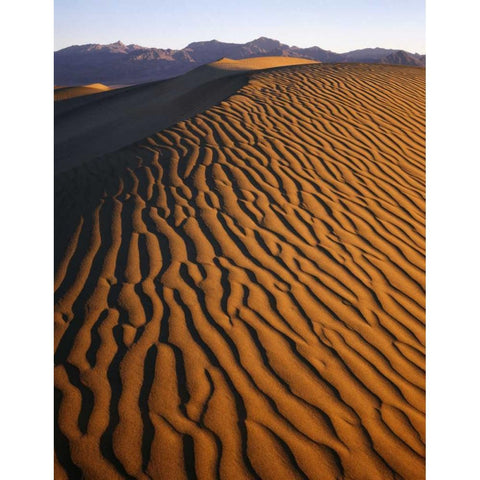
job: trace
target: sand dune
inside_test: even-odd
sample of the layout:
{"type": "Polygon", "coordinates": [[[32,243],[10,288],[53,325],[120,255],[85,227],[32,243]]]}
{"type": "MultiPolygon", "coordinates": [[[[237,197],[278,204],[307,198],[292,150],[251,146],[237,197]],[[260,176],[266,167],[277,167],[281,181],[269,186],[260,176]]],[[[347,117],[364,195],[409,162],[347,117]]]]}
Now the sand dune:
{"type": "Polygon", "coordinates": [[[213,68],[220,70],[235,71],[246,71],[268,69],[285,66],[320,63],[312,60],[292,57],[266,56],[264,57],[258,57],[235,60],[225,57],[215,62],[208,64],[213,68]]]}
{"type": "Polygon", "coordinates": [[[76,98],[69,103],[62,101],[61,110],[56,110],[55,125],[55,171],[67,169],[100,155],[112,152],[142,139],[151,134],[174,124],[206,109],[233,94],[248,81],[246,72],[254,70],[265,69],[297,64],[318,63],[310,60],[281,57],[264,57],[266,58],[238,60],[223,59],[200,67],[182,76],[168,80],[119,89],[96,97],[94,103],[89,99],[82,99],[80,104],[76,98]]]}
{"type": "MultiPolygon", "coordinates": [[[[317,65],[296,66],[218,79],[214,89],[239,90],[211,108],[122,149],[56,175],[55,186],[55,318],[56,478],[117,479],[286,479],[413,480],[424,478],[425,436],[424,359],[424,69],[375,65],[317,65]]],[[[138,91],[168,96],[163,83],[138,91]]]]}
{"type": "Polygon", "coordinates": [[[54,89],[54,101],[61,101],[82,96],[89,95],[110,90],[109,87],[100,83],[94,83],[94,84],[72,87],[60,87],[54,89]]]}

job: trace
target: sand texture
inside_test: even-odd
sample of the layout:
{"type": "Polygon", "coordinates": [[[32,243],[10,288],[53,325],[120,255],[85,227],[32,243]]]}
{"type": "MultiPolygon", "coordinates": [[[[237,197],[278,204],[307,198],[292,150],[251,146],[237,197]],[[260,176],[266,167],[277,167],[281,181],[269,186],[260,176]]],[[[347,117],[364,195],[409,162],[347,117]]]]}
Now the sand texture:
{"type": "MultiPolygon", "coordinates": [[[[214,86],[200,87],[215,102],[215,91],[232,92],[205,110],[194,112],[204,100],[198,98],[191,117],[135,138],[156,122],[119,124],[127,143],[117,151],[103,152],[101,131],[109,119],[100,115],[94,136],[102,156],[81,163],[80,156],[55,177],[55,479],[268,480],[421,480],[425,475],[424,197],[425,72],[423,68],[351,64],[332,65],[312,64],[216,77],[214,86]]],[[[83,107],[69,111],[62,141],[82,146],[87,136],[83,107]],[[81,131],[77,139],[65,133],[76,125],[81,131]]],[[[172,95],[171,110],[178,96],[161,83],[137,89],[146,94],[172,95]]],[[[187,98],[195,88],[191,79],[179,78],[187,98]]],[[[125,89],[115,102],[131,102],[131,89],[125,89]]],[[[96,102],[87,104],[84,111],[101,111],[96,102]]],[[[65,146],[64,161],[73,150],[65,146]]]]}

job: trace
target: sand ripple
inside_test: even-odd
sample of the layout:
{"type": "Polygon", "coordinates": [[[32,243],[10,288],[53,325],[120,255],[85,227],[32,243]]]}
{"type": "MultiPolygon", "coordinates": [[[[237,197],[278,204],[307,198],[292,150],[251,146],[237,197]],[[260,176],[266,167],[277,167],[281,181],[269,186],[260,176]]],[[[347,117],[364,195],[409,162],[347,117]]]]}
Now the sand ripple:
{"type": "Polygon", "coordinates": [[[425,433],[424,424],[424,69],[367,65],[308,65],[251,74],[246,85],[222,103],[132,146],[56,176],[55,381],[56,413],[56,478],[119,479],[344,479],[359,480],[424,478],[425,433]]]}

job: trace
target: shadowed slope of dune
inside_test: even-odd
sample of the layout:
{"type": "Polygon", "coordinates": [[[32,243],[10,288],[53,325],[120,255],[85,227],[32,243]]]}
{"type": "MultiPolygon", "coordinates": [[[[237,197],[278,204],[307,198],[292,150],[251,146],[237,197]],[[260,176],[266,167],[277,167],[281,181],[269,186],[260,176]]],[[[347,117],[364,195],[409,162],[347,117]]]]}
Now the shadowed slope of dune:
{"type": "Polygon", "coordinates": [[[199,67],[188,73],[173,79],[128,87],[85,98],[73,98],[56,106],[55,113],[55,172],[63,171],[78,165],[97,156],[112,152],[138,141],[151,134],[192,116],[227,98],[248,82],[247,71],[268,69],[297,64],[310,64],[319,62],[293,57],[263,57],[238,60],[224,59],[199,67]]]}
{"type": "Polygon", "coordinates": [[[306,65],[250,74],[246,84],[232,96],[209,109],[126,148],[55,176],[55,201],[55,297],[56,478],[119,479],[285,479],[414,480],[424,478],[425,433],[424,420],[424,69],[375,65],[306,65]]]}

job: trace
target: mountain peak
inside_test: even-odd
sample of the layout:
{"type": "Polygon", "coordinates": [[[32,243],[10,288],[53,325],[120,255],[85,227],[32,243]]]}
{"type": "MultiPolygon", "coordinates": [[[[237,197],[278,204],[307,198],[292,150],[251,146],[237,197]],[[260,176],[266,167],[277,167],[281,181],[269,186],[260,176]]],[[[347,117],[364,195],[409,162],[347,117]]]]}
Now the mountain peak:
{"type": "Polygon", "coordinates": [[[265,36],[261,36],[251,41],[250,43],[262,41],[276,42],[279,43],[279,41],[265,36]]]}
{"type": "Polygon", "coordinates": [[[185,47],[185,49],[194,48],[200,46],[204,47],[213,45],[217,45],[224,42],[219,42],[218,40],[214,39],[212,39],[212,40],[193,42],[192,42],[185,47]]]}
{"type": "Polygon", "coordinates": [[[246,43],[246,45],[252,45],[257,46],[263,48],[274,48],[280,46],[280,41],[263,36],[246,43]]]}

